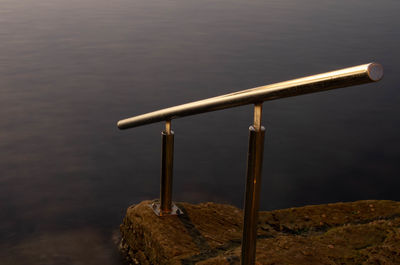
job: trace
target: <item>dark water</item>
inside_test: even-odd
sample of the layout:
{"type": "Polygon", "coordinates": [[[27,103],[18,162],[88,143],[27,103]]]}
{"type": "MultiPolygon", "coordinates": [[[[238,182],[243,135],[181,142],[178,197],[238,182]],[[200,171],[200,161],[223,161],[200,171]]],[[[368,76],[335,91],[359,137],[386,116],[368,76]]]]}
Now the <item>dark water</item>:
{"type": "MultiPolygon", "coordinates": [[[[0,264],[120,264],[113,241],[127,205],[158,197],[161,123],[126,131],[117,131],[116,120],[161,108],[261,85],[374,61],[382,63],[385,69],[385,78],[379,83],[264,103],[263,125],[267,126],[261,208],[265,210],[310,204],[367,199],[385,199],[400,200],[399,184],[400,114],[399,70],[400,60],[400,4],[398,0],[304,1],[287,0],[281,1],[117,0],[113,1],[99,0],[0,0],[0,264]]],[[[173,121],[176,142],[174,200],[195,202],[212,201],[242,205],[247,144],[247,129],[252,120],[252,108],[248,106],[173,121]]]]}

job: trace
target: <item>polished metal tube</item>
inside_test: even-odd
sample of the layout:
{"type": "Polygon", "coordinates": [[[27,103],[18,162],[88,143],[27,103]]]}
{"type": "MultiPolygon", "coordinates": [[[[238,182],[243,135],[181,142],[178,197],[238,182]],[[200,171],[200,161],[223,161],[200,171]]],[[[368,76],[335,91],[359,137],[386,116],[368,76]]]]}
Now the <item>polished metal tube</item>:
{"type": "Polygon", "coordinates": [[[258,214],[260,197],[261,183],[261,178],[265,132],[265,128],[261,126],[258,131],[254,126],[250,126],[249,131],[249,147],[247,161],[247,170],[244,212],[243,233],[242,240],[241,265],[254,265],[255,261],[257,230],[258,214]]]}
{"type": "Polygon", "coordinates": [[[167,120],[165,125],[166,129],[165,127],[165,131],[167,134],[171,134],[171,120],[167,120]]]}
{"type": "Polygon", "coordinates": [[[161,178],[160,201],[160,215],[166,215],[171,213],[172,209],[172,194],[173,172],[173,163],[174,141],[174,132],[170,130],[168,134],[167,130],[162,132],[162,148],[161,171],[161,178]]]}
{"type": "Polygon", "coordinates": [[[253,126],[257,132],[258,131],[261,129],[262,111],[262,103],[256,103],[254,107],[254,122],[253,126]]]}
{"type": "Polygon", "coordinates": [[[383,76],[383,69],[381,65],[376,62],[357,66],[334,71],[311,76],[254,88],[194,102],[176,106],[118,121],[118,129],[125,129],[166,120],[207,112],[260,102],[310,93],[372,82],[379,81],[383,76]]]}

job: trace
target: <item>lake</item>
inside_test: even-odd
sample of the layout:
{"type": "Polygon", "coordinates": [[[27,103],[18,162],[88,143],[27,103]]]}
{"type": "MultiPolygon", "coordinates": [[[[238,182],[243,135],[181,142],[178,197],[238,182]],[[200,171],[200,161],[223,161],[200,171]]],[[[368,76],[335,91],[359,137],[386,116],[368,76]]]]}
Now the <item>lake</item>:
{"type": "MultiPolygon", "coordinates": [[[[400,64],[400,2],[396,0],[347,1],[295,0],[270,1],[118,0],[111,1],[101,0],[0,0],[0,259],[2,264],[123,264],[117,251],[118,229],[127,207],[143,200],[157,198],[159,193],[161,131],[165,124],[159,123],[120,132],[116,126],[118,120],[166,107],[263,85],[375,61],[384,65],[385,78],[380,82],[264,103],[263,124],[267,128],[260,209],[268,210],[313,204],[366,199],[400,200],[399,184],[400,154],[400,82],[398,73],[400,64]]],[[[252,121],[252,106],[245,106],[176,120],[171,123],[175,134],[174,200],[197,203],[208,201],[243,206],[248,129],[252,121]]]]}

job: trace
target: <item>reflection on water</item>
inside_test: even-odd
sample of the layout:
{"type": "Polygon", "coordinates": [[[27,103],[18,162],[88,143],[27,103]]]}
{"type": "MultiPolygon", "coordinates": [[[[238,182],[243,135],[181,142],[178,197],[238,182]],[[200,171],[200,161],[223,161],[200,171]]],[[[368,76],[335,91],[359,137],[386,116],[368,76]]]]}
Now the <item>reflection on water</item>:
{"type": "MultiPolygon", "coordinates": [[[[397,1],[303,1],[300,6],[297,1],[219,1],[71,0],[2,0],[0,4],[0,179],[0,257],[3,264],[120,264],[112,238],[128,205],[158,196],[161,123],[123,132],[116,130],[116,120],[159,108],[293,78],[373,61],[383,63],[386,77],[380,83],[264,103],[264,121],[267,129],[261,209],[273,209],[307,204],[364,199],[400,199],[398,191],[400,108],[396,65],[400,62],[398,29],[400,6],[397,1]]],[[[248,126],[251,122],[251,107],[242,107],[174,121],[175,147],[174,195],[176,200],[224,202],[242,206],[248,126]]]]}

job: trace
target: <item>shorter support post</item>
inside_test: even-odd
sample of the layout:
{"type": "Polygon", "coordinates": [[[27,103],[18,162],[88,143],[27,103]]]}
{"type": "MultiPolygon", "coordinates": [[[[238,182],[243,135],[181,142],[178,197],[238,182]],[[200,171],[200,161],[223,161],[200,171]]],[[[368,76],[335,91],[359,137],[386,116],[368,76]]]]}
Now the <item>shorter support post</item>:
{"type": "Polygon", "coordinates": [[[255,265],[257,231],[258,215],[261,184],[261,176],[263,157],[263,153],[265,133],[265,128],[261,126],[262,104],[256,104],[254,111],[254,125],[249,127],[249,147],[247,161],[247,175],[245,196],[244,215],[241,258],[241,265],[255,265]]]}
{"type": "Polygon", "coordinates": [[[174,140],[174,133],[170,130],[170,126],[166,125],[166,130],[162,132],[162,149],[161,172],[161,179],[160,202],[161,205],[160,208],[163,214],[167,214],[171,213],[172,209],[172,194],[173,162],[174,140]]]}
{"type": "Polygon", "coordinates": [[[175,215],[183,213],[172,201],[172,195],[173,173],[173,164],[174,142],[174,133],[171,129],[171,121],[167,119],[166,124],[166,130],[161,132],[162,140],[162,148],[161,165],[160,202],[154,202],[151,206],[156,214],[159,216],[170,215],[175,215]]]}

